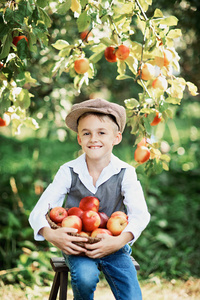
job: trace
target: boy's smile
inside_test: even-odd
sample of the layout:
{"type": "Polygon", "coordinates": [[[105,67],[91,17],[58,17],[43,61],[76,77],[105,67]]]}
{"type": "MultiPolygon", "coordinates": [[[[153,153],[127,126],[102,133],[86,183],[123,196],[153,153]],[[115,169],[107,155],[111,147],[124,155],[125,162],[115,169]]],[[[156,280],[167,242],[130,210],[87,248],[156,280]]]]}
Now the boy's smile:
{"type": "Polygon", "coordinates": [[[97,116],[93,115],[89,115],[81,119],[80,119],[78,127],[78,137],[77,135],[78,142],[81,146],[86,155],[87,160],[96,160],[101,161],[102,159],[105,163],[110,161],[110,157],[112,152],[113,146],[118,144],[121,140],[121,133],[115,129],[116,125],[108,118],[101,119],[97,116]]]}

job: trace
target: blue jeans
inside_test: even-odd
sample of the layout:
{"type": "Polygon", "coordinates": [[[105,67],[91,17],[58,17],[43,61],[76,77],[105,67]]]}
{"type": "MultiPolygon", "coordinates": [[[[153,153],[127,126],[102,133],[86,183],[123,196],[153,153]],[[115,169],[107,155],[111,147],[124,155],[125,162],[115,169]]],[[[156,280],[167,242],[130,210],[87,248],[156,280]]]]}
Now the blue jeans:
{"type": "Polygon", "coordinates": [[[100,269],[104,274],[106,279],[109,284],[112,291],[114,295],[117,300],[142,300],[141,290],[137,278],[137,273],[134,265],[130,257],[131,249],[129,245],[126,245],[118,251],[112,254],[99,259],[92,259],[88,257],[84,256],[79,256],[69,255],[64,254],[65,261],[70,270],[71,276],[71,282],[74,296],[74,300],[93,300],[94,294],[95,289],[96,291],[96,286],[99,281],[100,269]]]}

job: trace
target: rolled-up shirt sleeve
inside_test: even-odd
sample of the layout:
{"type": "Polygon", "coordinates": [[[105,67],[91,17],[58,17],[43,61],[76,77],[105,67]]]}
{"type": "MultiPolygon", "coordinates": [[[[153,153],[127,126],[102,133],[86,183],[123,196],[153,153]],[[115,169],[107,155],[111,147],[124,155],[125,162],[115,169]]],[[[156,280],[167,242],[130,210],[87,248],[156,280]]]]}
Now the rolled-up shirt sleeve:
{"type": "Polygon", "coordinates": [[[45,239],[39,234],[39,230],[44,227],[48,226],[49,228],[49,224],[47,221],[45,216],[49,208],[57,207],[58,206],[62,206],[64,201],[65,197],[69,190],[71,185],[71,176],[70,169],[65,165],[64,165],[60,167],[60,168],[55,176],[55,177],[53,181],[45,190],[35,206],[30,214],[29,218],[29,222],[31,226],[34,231],[34,239],[38,241],[42,241],[45,239]]]}
{"type": "Polygon", "coordinates": [[[130,167],[126,169],[122,183],[122,193],[124,197],[124,203],[127,209],[128,219],[129,222],[123,232],[131,232],[135,238],[131,241],[131,245],[132,244],[137,240],[141,233],[146,227],[148,224],[150,220],[150,214],[148,211],[147,205],[145,200],[143,191],[140,183],[137,179],[137,176],[135,170],[131,165],[130,167]]]}

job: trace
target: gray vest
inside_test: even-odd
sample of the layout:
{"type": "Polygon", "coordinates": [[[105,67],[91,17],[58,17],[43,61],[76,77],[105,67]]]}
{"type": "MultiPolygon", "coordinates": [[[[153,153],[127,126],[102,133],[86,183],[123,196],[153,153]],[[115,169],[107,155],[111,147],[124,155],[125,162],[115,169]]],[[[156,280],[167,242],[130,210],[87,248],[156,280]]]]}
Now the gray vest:
{"type": "Polygon", "coordinates": [[[105,213],[109,216],[115,211],[121,211],[126,212],[125,206],[123,202],[123,197],[121,193],[121,185],[124,175],[125,169],[121,169],[119,173],[114,175],[105,182],[99,186],[96,193],[94,194],[86,188],[80,180],[77,173],[73,172],[73,168],[70,168],[72,178],[72,182],[71,186],[70,191],[67,197],[66,206],[67,208],[74,207],[78,207],[81,199],[87,196],[93,196],[99,199],[100,203],[99,211],[105,213]]]}

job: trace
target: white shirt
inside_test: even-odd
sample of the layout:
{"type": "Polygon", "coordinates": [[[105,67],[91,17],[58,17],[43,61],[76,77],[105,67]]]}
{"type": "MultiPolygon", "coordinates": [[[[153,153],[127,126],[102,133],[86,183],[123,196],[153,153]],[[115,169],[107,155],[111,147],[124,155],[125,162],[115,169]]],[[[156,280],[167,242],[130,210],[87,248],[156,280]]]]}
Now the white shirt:
{"type": "Polygon", "coordinates": [[[122,194],[124,197],[124,204],[127,209],[128,220],[129,222],[123,232],[130,232],[134,235],[134,239],[130,243],[134,243],[148,224],[150,220],[150,215],[148,211],[143,192],[140,182],[137,179],[135,168],[124,162],[112,154],[110,163],[102,171],[96,183],[96,186],[93,185],[93,179],[89,174],[85,158],[85,153],[76,159],[66,163],[60,167],[52,183],[47,188],[41,196],[31,213],[29,219],[30,224],[34,231],[34,236],[35,240],[42,241],[45,239],[38,233],[40,229],[46,226],[50,227],[45,217],[50,205],[50,209],[57,206],[62,206],[66,196],[70,190],[72,178],[71,177],[70,167],[73,168],[74,172],[78,174],[79,178],[85,187],[94,194],[95,194],[99,186],[106,181],[112,176],[119,173],[122,168],[126,168],[122,182],[121,189],[122,194]]]}

